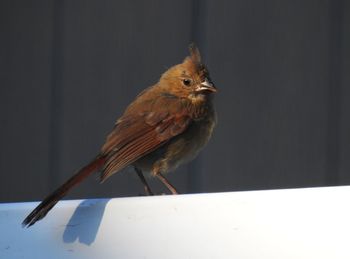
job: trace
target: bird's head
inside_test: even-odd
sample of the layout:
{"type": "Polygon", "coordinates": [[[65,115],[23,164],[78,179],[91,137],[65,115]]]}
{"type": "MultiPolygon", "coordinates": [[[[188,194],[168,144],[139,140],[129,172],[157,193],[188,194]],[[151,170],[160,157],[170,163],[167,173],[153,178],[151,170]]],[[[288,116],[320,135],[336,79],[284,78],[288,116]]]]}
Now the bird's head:
{"type": "Polygon", "coordinates": [[[201,98],[205,98],[209,95],[216,92],[217,90],[210,78],[208,70],[202,62],[200,53],[197,47],[192,43],[189,48],[190,54],[188,57],[186,57],[182,63],[174,66],[167,70],[162,76],[160,80],[159,85],[166,87],[166,91],[179,97],[195,99],[201,98]]]}

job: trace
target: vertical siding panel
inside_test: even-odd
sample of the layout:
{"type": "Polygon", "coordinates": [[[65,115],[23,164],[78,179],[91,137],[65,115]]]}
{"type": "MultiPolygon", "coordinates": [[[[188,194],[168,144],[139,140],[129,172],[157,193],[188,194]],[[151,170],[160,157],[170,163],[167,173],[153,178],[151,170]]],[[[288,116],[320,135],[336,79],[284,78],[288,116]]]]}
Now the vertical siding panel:
{"type": "Polygon", "coordinates": [[[25,1],[1,1],[0,8],[0,29],[1,33],[0,48],[0,142],[1,146],[0,157],[0,201],[14,201],[39,199],[49,190],[48,185],[49,178],[48,171],[50,104],[51,64],[52,18],[53,8],[52,1],[33,2],[25,1]]]}
{"type": "Polygon", "coordinates": [[[342,50],[340,58],[340,82],[341,86],[340,93],[341,91],[340,102],[340,126],[339,149],[339,184],[346,185],[350,184],[350,140],[350,72],[350,28],[350,19],[349,15],[347,15],[350,11],[350,1],[343,1],[343,6],[342,13],[343,17],[342,24],[342,40],[341,42],[342,50]]]}
{"type": "Polygon", "coordinates": [[[224,190],[316,186],[325,184],[325,179],[327,156],[328,105],[329,83],[329,5],[327,1],[215,1],[209,5],[208,57],[212,75],[220,91],[217,97],[217,104],[219,116],[219,124],[213,140],[205,153],[204,166],[205,184],[207,191],[220,191],[224,190]]]}

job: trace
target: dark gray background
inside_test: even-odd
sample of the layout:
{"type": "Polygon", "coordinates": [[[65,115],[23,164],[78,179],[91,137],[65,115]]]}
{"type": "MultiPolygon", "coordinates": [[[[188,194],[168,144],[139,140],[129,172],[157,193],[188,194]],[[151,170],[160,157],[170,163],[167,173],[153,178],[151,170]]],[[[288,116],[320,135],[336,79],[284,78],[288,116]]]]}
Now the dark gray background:
{"type": "MultiPolygon", "coordinates": [[[[41,199],[96,155],[118,116],[138,92],[157,81],[159,77],[168,67],[181,62],[188,52],[187,47],[191,41],[197,42],[219,91],[216,100],[219,123],[210,143],[198,159],[168,176],[181,192],[208,192],[350,184],[350,125],[349,121],[350,109],[349,69],[350,65],[350,2],[338,0],[292,0],[178,1],[64,1],[60,0],[28,1],[2,0],[0,4],[0,144],[0,201],[20,201],[41,199]]],[[[101,185],[92,177],[71,193],[68,198],[128,196],[142,194],[142,186],[130,167],[101,185]]],[[[166,190],[154,180],[150,184],[161,192],[166,190]]]]}

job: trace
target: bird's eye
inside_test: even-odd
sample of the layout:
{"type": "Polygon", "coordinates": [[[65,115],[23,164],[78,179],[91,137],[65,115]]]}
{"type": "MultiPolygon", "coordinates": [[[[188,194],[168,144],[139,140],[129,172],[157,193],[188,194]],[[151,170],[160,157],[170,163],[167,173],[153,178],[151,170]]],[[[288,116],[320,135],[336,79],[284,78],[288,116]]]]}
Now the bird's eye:
{"type": "Polygon", "coordinates": [[[191,84],[191,80],[189,79],[183,79],[183,83],[185,86],[189,86],[191,84]]]}

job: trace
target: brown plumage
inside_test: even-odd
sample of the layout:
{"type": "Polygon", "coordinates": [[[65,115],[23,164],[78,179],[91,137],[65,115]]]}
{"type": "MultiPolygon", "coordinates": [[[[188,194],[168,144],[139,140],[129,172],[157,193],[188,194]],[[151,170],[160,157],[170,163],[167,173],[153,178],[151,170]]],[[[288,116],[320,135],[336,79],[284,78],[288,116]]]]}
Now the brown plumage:
{"type": "Polygon", "coordinates": [[[193,159],[209,140],[216,122],[216,117],[212,102],[212,93],[217,92],[210,79],[208,71],[202,63],[199,51],[195,46],[190,45],[190,55],[180,64],[172,67],[163,74],[157,84],[144,90],[137,97],[127,108],[123,115],[117,121],[101,150],[100,154],[90,163],[79,171],[59,188],[40,203],[26,218],[22,224],[29,227],[44,217],[53,206],[74,186],[96,171],[101,171],[101,182],[105,181],[108,177],[129,165],[133,165],[145,188],[146,194],[153,194],[144,177],[142,172],[148,172],[160,179],[173,194],[178,193],[162,174],[173,170],[181,164],[193,159]]]}

